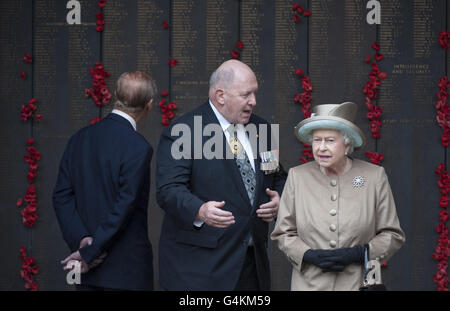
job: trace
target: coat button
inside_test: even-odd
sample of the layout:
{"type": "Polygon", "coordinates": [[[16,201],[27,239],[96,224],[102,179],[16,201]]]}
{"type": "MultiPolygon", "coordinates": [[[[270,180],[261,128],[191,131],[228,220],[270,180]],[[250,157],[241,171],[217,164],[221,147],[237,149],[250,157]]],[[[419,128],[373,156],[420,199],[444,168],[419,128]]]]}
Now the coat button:
{"type": "Polygon", "coordinates": [[[337,242],[333,240],[332,239],[329,243],[330,247],[335,248],[337,244],[337,242]]]}
{"type": "Polygon", "coordinates": [[[337,213],[338,212],[334,209],[332,209],[329,211],[330,215],[335,216],[337,213]]]}
{"type": "Polygon", "coordinates": [[[335,194],[334,194],[331,196],[331,200],[334,201],[338,200],[337,199],[337,195],[335,194]]]}
{"type": "Polygon", "coordinates": [[[337,229],[335,224],[331,224],[329,227],[329,230],[333,232],[337,231],[335,230],[337,229]]]}
{"type": "Polygon", "coordinates": [[[337,185],[337,181],[334,179],[333,178],[330,182],[331,186],[336,186],[337,185]]]}

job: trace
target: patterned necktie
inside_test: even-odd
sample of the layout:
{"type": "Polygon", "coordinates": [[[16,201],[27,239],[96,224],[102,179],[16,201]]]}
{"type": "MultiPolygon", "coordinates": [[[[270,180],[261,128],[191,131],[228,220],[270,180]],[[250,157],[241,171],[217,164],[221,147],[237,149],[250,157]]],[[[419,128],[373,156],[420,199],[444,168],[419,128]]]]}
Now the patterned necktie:
{"type": "Polygon", "coordinates": [[[239,170],[247,192],[249,198],[252,205],[254,201],[255,196],[256,182],[256,176],[255,172],[252,167],[249,159],[245,150],[237,137],[237,132],[235,127],[232,123],[228,129],[230,129],[232,139],[231,148],[233,152],[235,160],[239,170]]]}

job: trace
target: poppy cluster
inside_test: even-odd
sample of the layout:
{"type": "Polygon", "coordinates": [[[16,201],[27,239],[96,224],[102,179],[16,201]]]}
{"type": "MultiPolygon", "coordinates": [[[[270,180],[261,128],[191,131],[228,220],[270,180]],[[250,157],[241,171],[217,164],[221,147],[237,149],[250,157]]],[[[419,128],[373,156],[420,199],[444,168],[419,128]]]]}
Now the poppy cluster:
{"type": "Polygon", "coordinates": [[[450,81],[444,76],[442,76],[438,84],[439,88],[439,92],[437,94],[437,102],[434,104],[437,110],[436,121],[437,119],[437,124],[441,127],[443,131],[441,137],[441,142],[442,146],[447,147],[450,145],[450,107],[448,104],[448,98],[450,94],[447,90],[450,86],[450,81]]]}
{"type": "Polygon", "coordinates": [[[302,143],[303,146],[302,155],[304,155],[300,158],[300,162],[304,164],[305,163],[309,161],[309,159],[312,159],[313,157],[313,153],[311,147],[311,145],[304,143],[302,143]]]}
{"type": "Polygon", "coordinates": [[[167,103],[168,102],[166,98],[169,94],[167,90],[165,90],[161,92],[161,97],[164,97],[160,100],[159,104],[160,110],[162,114],[162,117],[161,122],[164,127],[168,126],[170,124],[170,120],[175,116],[174,110],[176,110],[177,106],[175,102],[171,102],[167,103]]]}
{"type": "Polygon", "coordinates": [[[444,50],[450,50],[450,31],[441,31],[439,35],[439,42],[441,46],[444,50]]]}
{"type": "Polygon", "coordinates": [[[28,186],[27,191],[23,200],[20,197],[17,201],[17,206],[20,208],[23,204],[24,201],[27,205],[21,210],[22,220],[23,224],[28,227],[33,227],[35,224],[38,216],[36,210],[37,212],[37,201],[36,188],[34,184],[32,184],[28,186]]]}
{"type": "Polygon", "coordinates": [[[370,130],[373,138],[376,139],[380,138],[380,134],[382,122],[380,120],[381,115],[382,111],[381,107],[373,104],[372,105],[371,101],[376,99],[378,95],[378,89],[380,85],[382,80],[386,79],[386,73],[380,71],[378,62],[383,59],[383,55],[379,52],[380,48],[379,44],[375,41],[372,45],[372,47],[375,51],[374,59],[372,60],[370,56],[366,57],[366,63],[371,64],[372,69],[369,75],[369,81],[365,85],[363,90],[365,95],[366,95],[365,100],[366,107],[368,108],[367,117],[370,121],[370,130]]]}
{"type": "Polygon", "coordinates": [[[437,290],[442,291],[448,291],[448,277],[447,273],[448,263],[448,258],[450,254],[450,243],[448,235],[449,231],[446,222],[448,221],[449,215],[447,209],[449,202],[448,195],[450,191],[450,173],[446,171],[444,164],[440,163],[434,172],[440,177],[437,183],[440,190],[441,197],[439,204],[441,208],[440,213],[440,223],[437,225],[436,230],[439,235],[438,242],[435,248],[435,251],[432,256],[436,260],[438,261],[437,271],[433,277],[433,281],[437,284],[437,290]]]}
{"type": "MultiPolygon", "coordinates": [[[[371,101],[376,99],[378,95],[378,89],[381,85],[381,81],[387,77],[386,73],[381,71],[378,62],[382,60],[383,56],[380,52],[380,46],[377,42],[373,42],[371,46],[375,53],[372,60],[371,56],[367,56],[365,60],[366,63],[371,65],[371,70],[369,74],[369,81],[365,85],[363,89],[365,96],[365,104],[367,108],[366,118],[370,121],[369,128],[373,139],[379,139],[381,135],[382,120],[381,122],[382,108],[371,101]]],[[[380,165],[385,156],[381,153],[366,151],[365,154],[373,164],[380,165]]]]}
{"type": "Polygon", "coordinates": [[[25,288],[32,291],[36,291],[38,290],[38,286],[35,280],[34,279],[34,274],[35,276],[39,272],[39,268],[36,264],[34,257],[30,256],[28,257],[24,246],[22,246],[19,250],[19,259],[22,259],[22,268],[20,272],[21,277],[25,280],[25,288]]]}
{"type": "Polygon", "coordinates": [[[301,109],[304,115],[304,118],[309,118],[311,115],[310,109],[311,107],[311,97],[312,87],[310,79],[307,75],[305,75],[302,69],[298,68],[295,73],[301,79],[302,83],[302,88],[303,92],[301,93],[296,93],[293,98],[294,102],[297,102],[301,104],[301,109]]]}
{"type": "Polygon", "coordinates": [[[92,84],[92,88],[85,90],[85,97],[87,98],[92,97],[97,107],[101,107],[108,104],[112,96],[106,84],[105,79],[111,75],[105,71],[104,67],[101,62],[96,62],[93,67],[90,68],[90,74],[93,79],[92,84]]]}
{"type": "Polygon", "coordinates": [[[25,162],[29,164],[29,169],[27,178],[29,183],[32,184],[37,174],[38,162],[41,158],[41,155],[37,149],[33,146],[34,142],[34,138],[31,138],[27,140],[27,146],[28,144],[27,150],[29,154],[24,156],[24,158],[25,162]]]}
{"type": "MultiPolygon", "coordinates": [[[[311,117],[311,110],[310,112],[311,104],[311,97],[312,87],[310,79],[303,71],[301,68],[296,68],[295,74],[301,79],[302,83],[302,87],[303,93],[296,93],[293,98],[294,102],[301,103],[301,109],[303,113],[305,119],[311,117]]],[[[313,154],[312,152],[311,145],[303,143],[302,157],[301,157],[299,162],[304,163],[308,162],[308,160],[313,158],[313,154]]]]}
{"type": "Polygon", "coordinates": [[[27,140],[27,146],[28,155],[25,155],[24,158],[25,162],[28,163],[29,168],[28,170],[27,179],[30,185],[28,186],[26,194],[23,200],[20,198],[18,199],[16,204],[19,209],[22,205],[24,201],[27,203],[26,207],[21,211],[23,224],[28,227],[34,227],[37,217],[37,203],[36,188],[33,183],[37,175],[38,163],[41,159],[41,155],[37,149],[33,146],[34,142],[33,137],[27,140]]]}
{"type": "Polygon", "coordinates": [[[21,108],[21,118],[23,121],[27,121],[29,118],[33,118],[38,121],[42,118],[42,114],[35,114],[35,113],[37,109],[36,102],[37,102],[36,98],[31,98],[26,105],[22,105],[21,108]]]}
{"type": "Polygon", "coordinates": [[[235,45],[235,47],[231,52],[232,57],[236,59],[238,59],[240,57],[240,53],[241,53],[244,47],[244,45],[242,41],[240,40],[238,40],[235,45]]]}
{"type": "Polygon", "coordinates": [[[365,153],[365,155],[369,158],[372,163],[377,165],[381,165],[381,163],[384,159],[384,155],[381,153],[372,152],[367,150],[365,153]]]}
{"type": "MultiPolygon", "coordinates": [[[[99,32],[103,32],[105,23],[104,16],[102,11],[101,11],[96,14],[97,21],[96,19],[96,31],[99,32]]],[[[99,0],[97,3],[98,6],[101,10],[105,5],[106,7],[106,0],[99,0]]]]}
{"type": "Polygon", "coordinates": [[[301,20],[301,16],[306,17],[310,16],[312,11],[306,10],[300,5],[296,3],[294,3],[291,8],[291,9],[293,12],[293,18],[295,22],[296,23],[297,23],[301,20]]]}

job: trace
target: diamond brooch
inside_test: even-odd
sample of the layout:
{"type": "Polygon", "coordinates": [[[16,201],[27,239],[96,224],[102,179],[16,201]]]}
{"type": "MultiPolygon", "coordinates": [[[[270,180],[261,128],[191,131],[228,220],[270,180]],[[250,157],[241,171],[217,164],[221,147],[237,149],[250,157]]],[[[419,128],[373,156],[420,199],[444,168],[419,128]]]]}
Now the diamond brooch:
{"type": "Polygon", "coordinates": [[[364,177],[360,176],[356,176],[355,178],[354,176],[353,183],[353,187],[356,188],[360,188],[364,185],[365,181],[364,177]]]}

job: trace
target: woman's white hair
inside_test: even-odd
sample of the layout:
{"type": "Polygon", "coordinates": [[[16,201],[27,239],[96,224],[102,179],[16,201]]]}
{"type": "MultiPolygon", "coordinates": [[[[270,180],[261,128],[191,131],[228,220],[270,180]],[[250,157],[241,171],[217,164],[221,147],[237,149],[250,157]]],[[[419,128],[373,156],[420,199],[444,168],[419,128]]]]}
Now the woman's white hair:
{"type": "MultiPolygon", "coordinates": [[[[352,138],[344,131],[340,130],[335,130],[340,133],[343,138],[344,142],[344,145],[349,147],[349,151],[346,153],[349,155],[353,153],[354,149],[354,142],[352,138]]],[[[308,139],[310,144],[312,144],[312,135],[310,135],[309,139],[308,139]]]]}

